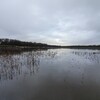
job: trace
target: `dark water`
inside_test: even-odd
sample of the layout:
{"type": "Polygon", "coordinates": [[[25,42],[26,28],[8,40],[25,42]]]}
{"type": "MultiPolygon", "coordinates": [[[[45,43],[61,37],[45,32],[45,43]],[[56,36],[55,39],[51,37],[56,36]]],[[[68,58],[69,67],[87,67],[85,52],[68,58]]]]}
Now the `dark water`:
{"type": "Polygon", "coordinates": [[[79,50],[61,49],[57,49],[57,50],[37,51],[28,52],[24,52],[19,54],[1,54],[0,57],[0,100],[100,100],[100,51],[94,50],[79,50]]]}

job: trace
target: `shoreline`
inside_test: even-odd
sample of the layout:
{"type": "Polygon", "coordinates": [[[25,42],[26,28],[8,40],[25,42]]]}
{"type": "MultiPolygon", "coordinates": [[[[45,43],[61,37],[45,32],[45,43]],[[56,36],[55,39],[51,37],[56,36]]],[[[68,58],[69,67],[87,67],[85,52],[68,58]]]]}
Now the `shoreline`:
{"type": "Polygon", "coordinates": [[[100,46],[91,46],[93,45],[89,46],[54,46],[50,45],[44,46],[38,47],[40,46],[19,46],[13,45],[15,46],[7,45],[0,45],[0,50],[6,50],[11,51],[15,51],[28,50],[36,50],[41,49],[39,50],[46,49],[92,49],[96,50],[94,49],[100,50],[100,46]]]}

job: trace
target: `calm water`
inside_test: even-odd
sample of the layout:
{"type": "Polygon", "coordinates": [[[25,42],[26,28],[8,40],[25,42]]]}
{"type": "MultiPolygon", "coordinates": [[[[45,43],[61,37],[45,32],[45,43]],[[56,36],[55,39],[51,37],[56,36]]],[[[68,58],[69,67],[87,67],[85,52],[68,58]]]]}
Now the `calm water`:
{"type": "Polygon", "coordinates": [[[1,54],[0,57],[0,100],[100,100],[100,51],[96,50],[78,50],[62,49],[58,49],[56,50],[35,51],[29,52],[25,52],[17,54],[1,54]]]}

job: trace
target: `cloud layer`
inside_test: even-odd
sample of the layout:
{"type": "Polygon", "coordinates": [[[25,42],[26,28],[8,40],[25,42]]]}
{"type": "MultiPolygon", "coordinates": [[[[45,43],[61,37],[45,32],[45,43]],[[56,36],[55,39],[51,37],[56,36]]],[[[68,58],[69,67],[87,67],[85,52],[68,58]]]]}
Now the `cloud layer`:
{"type": "Polygon", "coordinates": [[[21,40],[31,41],[42,42],[50,44],[72,45],[75,44],[100,44],[100,0],[54,0],[4,0],[0,0],[0,37],[3,38],[13,38],[21,40]]]}

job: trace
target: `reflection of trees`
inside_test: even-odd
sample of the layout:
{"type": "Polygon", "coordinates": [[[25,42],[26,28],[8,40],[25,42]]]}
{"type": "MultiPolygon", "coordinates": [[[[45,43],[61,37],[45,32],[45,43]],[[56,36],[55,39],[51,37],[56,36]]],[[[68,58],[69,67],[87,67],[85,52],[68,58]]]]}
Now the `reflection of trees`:
{"type": "Polygon", "coordinates": [[[88,52],[90,51],[84,52],[79,51],[76,51],[72,52],[72,53],[79,56],[84,57],[84,58],[89,60],[92,61],[99,63],[100,61],[100,53],[98,52],[88,52]]]}
{"type": "Polygon", "coordinates": [[[19,76],[26,75],[31,75],[37,73],[39,69],[40,64],[40,60],[44,57],[50,57],[51,59],[55,57],[56,53],[55,52],[45,51],[32,51],[30,52],[26,52],[19,54],[11,55],[13,54],[9,55],[11,54],[0,55],[0,80],[12,80],[19,77],[19,76]]]}

